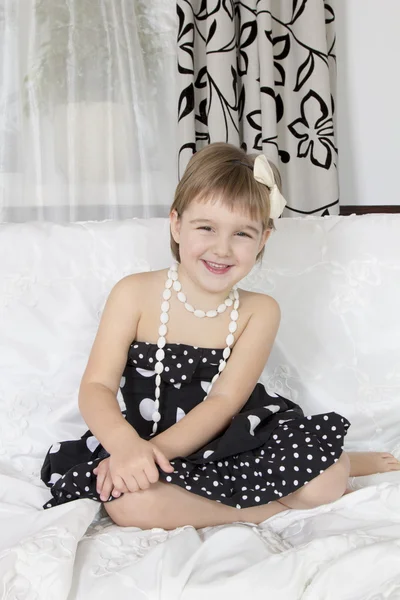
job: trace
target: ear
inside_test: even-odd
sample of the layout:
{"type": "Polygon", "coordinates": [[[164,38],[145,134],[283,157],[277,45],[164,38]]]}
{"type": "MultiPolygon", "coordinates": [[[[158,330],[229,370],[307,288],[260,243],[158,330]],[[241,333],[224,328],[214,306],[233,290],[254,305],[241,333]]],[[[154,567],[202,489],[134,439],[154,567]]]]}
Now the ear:
{"type": "Polygon", "coordinates": [[[169,219],[170,217],[170,226],[171,234],[174,240],[177,244],[179,244],[181,221],[181,220],[176,210],[173,210],[170,214],[169,219]]]}
{"type": "Polygon", "coordinates": [[[272,232],[272,229],[266,229],[263,233],[261,238],[260,245],[258,251],[258,255],[264,247],[266,243],[272,232]]]}

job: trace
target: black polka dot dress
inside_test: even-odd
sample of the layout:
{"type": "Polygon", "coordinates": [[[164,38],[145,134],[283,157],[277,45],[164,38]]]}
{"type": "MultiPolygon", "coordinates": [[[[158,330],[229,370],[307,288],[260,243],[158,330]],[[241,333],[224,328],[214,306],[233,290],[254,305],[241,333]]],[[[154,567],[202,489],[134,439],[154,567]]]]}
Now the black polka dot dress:
{"type": "MultiPolygon", "coordinates": [[[[284,497],[308,483],[336,462],[342,453],[343,441],[350,424],[346,419],[334,412],[305,417],[299,406],[276,394],[268,393],[261,384],[257,384],[246,404],[223,433],[193,454],[187,457],[178,457],[171,461],[175,471],[169,475],[159,469],[161,481],[177,485],[190,492],[233,507],[242,508],[263,504],[284,497]]],[[[172,426],[203,400],[222,357],[222,350],[203,349],[180,344],[166,344],[165,349],[164,370],[162,374],[160,411],[162,416],[157,428],[160,433],[172,426]]],[[[45,504],[45,508],[82,498],[100,499],[96,491],[96,478],[92,471],[108,454],[89,430],[81,439],[53,444],[46,456],[41,473],[42,480],[51,488],[52,498],[45,504]]],[[[120,384],[126,407],[126,418],[144,440],[151,440],[154,408],[156,345],[135,341],[130,347],[127,364],[120,384]]]]}

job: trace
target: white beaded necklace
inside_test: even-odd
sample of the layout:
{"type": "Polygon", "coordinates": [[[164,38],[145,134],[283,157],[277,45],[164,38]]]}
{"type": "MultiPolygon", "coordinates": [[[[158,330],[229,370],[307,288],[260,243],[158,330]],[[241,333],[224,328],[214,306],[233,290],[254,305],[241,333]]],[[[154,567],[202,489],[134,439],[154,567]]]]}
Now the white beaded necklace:
{"type": "Polygon", "coordinates": [[[172,294],[171,288],[177,292],[178,299],[183,303],[186,309],[197,317],[202,318],[206,317],[213,318],[224,312],[226,308],[233,305],[233,308],[230,315],[231,319],[229,326],[229,333],[225,340],[227,345],[223,352],[223,359],[221,359],[218,368],[218,372],[213,376],[204,400],[208,397],[212,387],[219,376],[226,366],[226,362],[231,353],[231,347],[234,343],[234,334],[237,329],[237,321],[239,317],[239,293],[236,286],[232,289],[224,303],[220,304],[216,310],[205,311],[196,309],[191,305],[187,303],[186,295],[182,291],[182,287],[178,279],[178,266],[175,262],[168,271],[168,276],[163,294],[163,301],[161,305],[160,325],[158,330],[159,336],[157,346],[155,370],[156,374],[155,381],[155,401],[154,406],[155,410],[152,415],[153,424],[152,435],[156,434],[161,415],[159,411],[160,405],[160,396],[161,374],[164,369],[163,360],[165,356],[164,348],[166,343],[167,325],[169,318],[168,312],[170,307],[169,300],[172,294]]]}

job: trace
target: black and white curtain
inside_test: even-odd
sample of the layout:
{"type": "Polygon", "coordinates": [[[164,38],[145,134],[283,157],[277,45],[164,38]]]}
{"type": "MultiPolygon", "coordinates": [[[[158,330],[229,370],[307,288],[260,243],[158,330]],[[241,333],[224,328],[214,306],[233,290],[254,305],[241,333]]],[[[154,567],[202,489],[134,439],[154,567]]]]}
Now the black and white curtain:
{"type": "Polygon", "coordinates": [[[339,209],[336,147],[334,125],[335,42],[334,29],[334,12],[331,2],[320,0],[177,0],[178,24],[178,80],[179,90],[178,117],[179,175],[181,175],[192,154],[209,143],[221,140],[242,146],[248,152],[262,152],[280,168],[284,184],[284,193],[288,201],[284,216],[337,214],[339,209]]]}

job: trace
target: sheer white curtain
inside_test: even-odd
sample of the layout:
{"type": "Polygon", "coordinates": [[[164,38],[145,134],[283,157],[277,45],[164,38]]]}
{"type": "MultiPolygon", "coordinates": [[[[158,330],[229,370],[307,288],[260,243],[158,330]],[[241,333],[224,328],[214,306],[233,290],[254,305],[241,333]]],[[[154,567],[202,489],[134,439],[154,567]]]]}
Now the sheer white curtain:
{"type": "Polygon", "coordinates": [[[176,0],[30,0],[0,0],[0,221],[53,220],[77,220],[166,215],[177,180],[176,165],[176,26],[176,0]]]}

